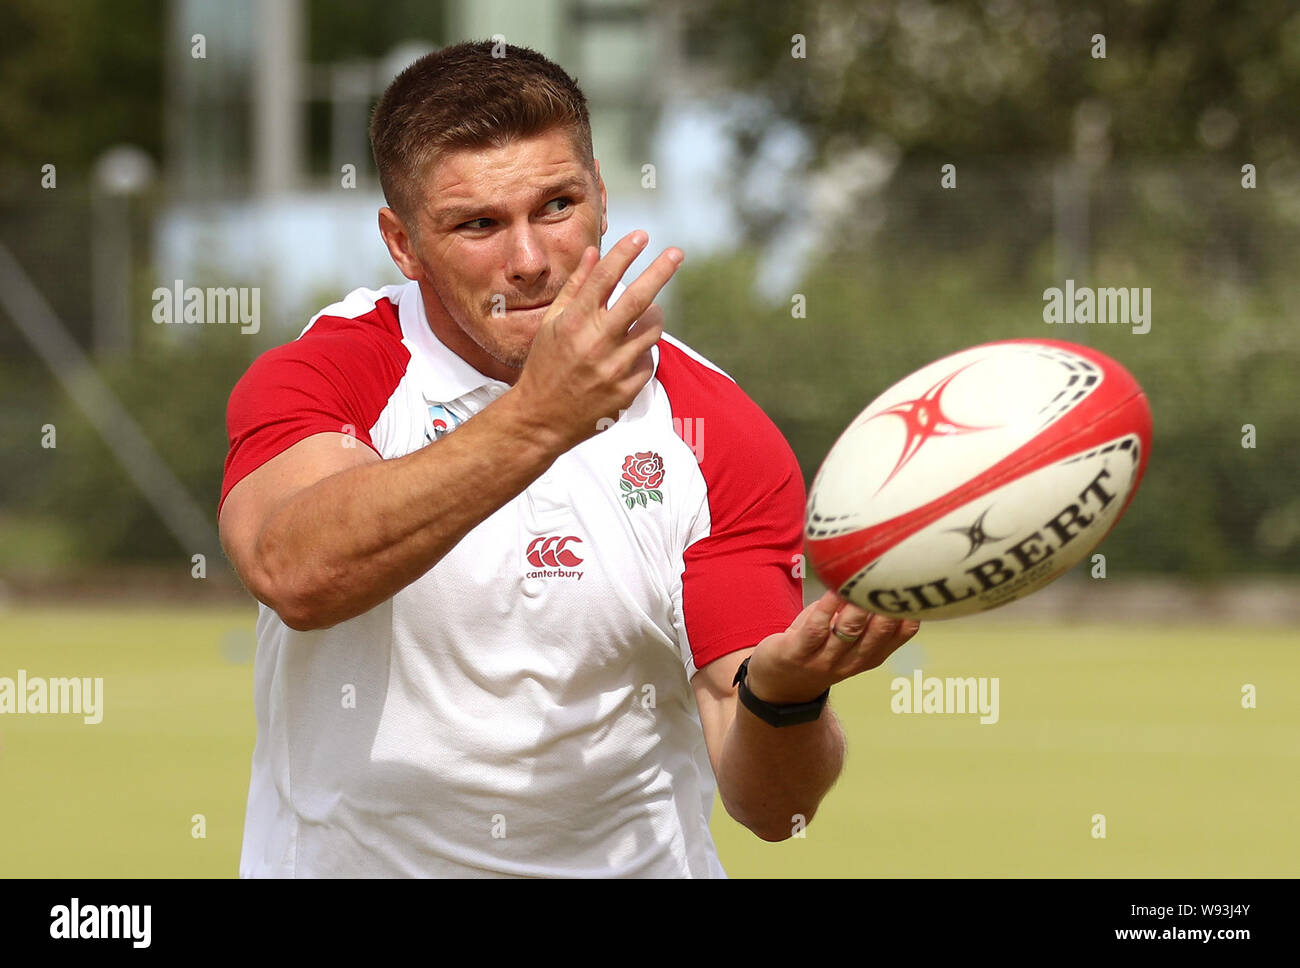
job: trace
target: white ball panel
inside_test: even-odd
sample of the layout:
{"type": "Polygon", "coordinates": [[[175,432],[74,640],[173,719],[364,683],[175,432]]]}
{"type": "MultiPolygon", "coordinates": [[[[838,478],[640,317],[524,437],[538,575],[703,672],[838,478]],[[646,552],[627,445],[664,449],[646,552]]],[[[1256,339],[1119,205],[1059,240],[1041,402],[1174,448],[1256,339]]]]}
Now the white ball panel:
{"type": "Polygon", "coordinates": [[[1030,473],[962,506],[901,542],[844,585],[841,593],[868,610],[926,620],[957,617],[982,611],[1027,595],[1077,563],[1095,548],[1114,523],[1136,483],[1140,461],[1138,436],[1129,435],[1030,473]]]}
{"type": "Polygon", "coordinates": [[[1102,371],[1085,358],[1062,349],[1028,344],[997,344],[967,350],[926,366],[883,393],[860,414],[831,449],[811,489],[809,533],[814,538],[875,526],[944,496],[954,480],[971,480],[1019,449],[1083,401],[1102,384],[1102,371]],[[946,432],[932,433],[937,421],[946,432]]]}

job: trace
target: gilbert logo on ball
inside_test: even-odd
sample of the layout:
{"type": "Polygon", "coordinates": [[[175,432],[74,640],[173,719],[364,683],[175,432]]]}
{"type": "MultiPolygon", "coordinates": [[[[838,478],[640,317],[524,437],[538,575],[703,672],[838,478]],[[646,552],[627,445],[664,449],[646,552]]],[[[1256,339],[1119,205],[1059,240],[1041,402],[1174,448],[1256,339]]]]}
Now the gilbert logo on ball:
{"type": "Polygon", "coordinates": [[[1147,399],[1133,377],[1116,361],[1088,347],[1053,340],[1021,339],[983,344],[938,360],[890,387],[865,408],[833,445],[811,487],[805,532],[809,562],[821,580],[849,600],[873,612],[926,620],[964,616],[1011,602],[1049,584],[1092,551],[1116,523],[1136,492],[1150,452],[1151,418],[1147,399]]]}

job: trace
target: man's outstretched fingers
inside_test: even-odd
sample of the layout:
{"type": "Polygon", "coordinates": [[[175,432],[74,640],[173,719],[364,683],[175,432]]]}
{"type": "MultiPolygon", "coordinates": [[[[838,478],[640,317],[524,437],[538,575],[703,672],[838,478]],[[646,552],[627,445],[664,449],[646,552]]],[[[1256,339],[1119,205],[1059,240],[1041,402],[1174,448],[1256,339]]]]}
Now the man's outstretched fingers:
{"type": "Polygon", "coordinates": [[[546,314],[549,317],[559,312],[577,296],[599,259],[599,250],[593,246],[589,246],[584,250],[577,266],[553,301],[546,314]]]}
{"type": "Polygon", "coordinates": [[[644,313],[680,266],[683,258],[681,250],[671,247],[663,252],[629,285],[608,313],[607,324],[612,333],[621,334],[639,317],[644,313]]]}
{"type": "Polygon", "coordinates": [[[663,334],[664,320],[662,309],[658,306],[653,304],[628,328],[624,346],[633,357],[638,356],[656,343],[663,334]]]}
{"type": "Polygon", "coordinates": [[[659,340],[663,332],[663,312],[658,306],[653,305],[629,328],[625,344],[615,349],[615,357],[627,374],[624,379],[624,388],[633,396],[648,383],[655,369],[651,349],[659,340]]]}
{"type": "Polygon", "coordinates": [[[615,288],[627,270],[640,254],[648,242],[648,235],[643,230],[635,230],[618,241],[595,266],[582,287],[578,297],[591,308],[602,309],[606,306],[615,288]]]}

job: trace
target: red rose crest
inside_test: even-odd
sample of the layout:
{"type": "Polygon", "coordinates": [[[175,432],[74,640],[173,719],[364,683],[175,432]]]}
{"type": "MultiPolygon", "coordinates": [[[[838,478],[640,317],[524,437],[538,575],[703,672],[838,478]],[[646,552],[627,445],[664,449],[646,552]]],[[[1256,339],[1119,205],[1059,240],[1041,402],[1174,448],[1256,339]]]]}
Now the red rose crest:
{"type": "Polygon", "coordinates": [[[620,483],[623,499],[629,508],[639,505],[645,508],[651,500],[662,504],[662,494],[659,489],[664,477],[663,459],[655,452],[638,452],[625,458],[620,483]]]}

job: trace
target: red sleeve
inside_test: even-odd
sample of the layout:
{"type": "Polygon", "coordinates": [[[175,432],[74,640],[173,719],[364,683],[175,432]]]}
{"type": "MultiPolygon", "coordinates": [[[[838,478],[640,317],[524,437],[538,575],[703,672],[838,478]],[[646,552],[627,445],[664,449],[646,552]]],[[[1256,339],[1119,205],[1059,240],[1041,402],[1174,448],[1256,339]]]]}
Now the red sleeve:
{"type": "Polygon", "coordinates": [[[683,618],[696,670],[735,650],[752,647],[767,635],[786,630],[803,608],[800,559],[803,543],[805,491],[801,469],[781,432],[730,378],[662,339],[656,376],[668,395],[676,430],[695,451],[706,486],[711,523],[709,533],[686,548],[682,580],[683,618]]]}
{"type": "Polygon", "coordinates": [[[259,357],[234,387],[227,407],[228,450],[219,507],[237,482],[275,456],[307,437],[323,432],[350,433],[361,443],[375,449],[369,433],[404,374],[410,352],[382,324],[362,318],[321,317],[298,340],[271,350],[259,357]]]}

